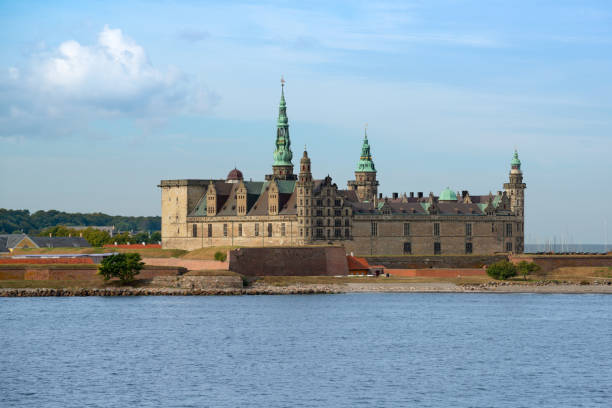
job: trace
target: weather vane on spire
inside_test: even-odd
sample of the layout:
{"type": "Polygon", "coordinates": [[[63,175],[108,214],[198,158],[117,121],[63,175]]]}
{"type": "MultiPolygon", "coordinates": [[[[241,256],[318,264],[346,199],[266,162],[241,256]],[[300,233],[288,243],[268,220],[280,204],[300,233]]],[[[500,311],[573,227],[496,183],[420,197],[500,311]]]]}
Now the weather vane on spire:
{"type": "Polygon", "coordinates": [[[368,123],[365,123],[364,128],[364,133],[367,138],[367,133],[368,123]]]}
{"type": "Polygon", "coordinates": [[[281,80],[280,80],[282,88],[283,87],[284,87],[286,80],[285,82],[284,77],[285,76],[281,75],[281,80]]]}

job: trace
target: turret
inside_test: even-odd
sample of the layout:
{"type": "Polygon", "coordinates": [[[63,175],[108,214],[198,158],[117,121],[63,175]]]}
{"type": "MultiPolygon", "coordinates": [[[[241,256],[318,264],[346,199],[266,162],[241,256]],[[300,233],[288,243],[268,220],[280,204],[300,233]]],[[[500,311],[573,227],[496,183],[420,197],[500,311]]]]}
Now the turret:
{"type": "Polygon", "coordinates": [[[511,163],[511,167],[509,175],[509,182],[504,184],[504,188],[510,200],[510,210],[516,215],[522,217],[524,216],[524,190],[526,189],[526,185],[523,181],[523,175],[521,169],[521,162],[518,157],[518,153],[515,149],[511,163]]]}
{"type": "Polygon", "coordinates": [[[311,162],[307,153],[306,147],[304,147],[304,152],[300,162],[300,171],[297,183],[296,182],[297,198],[297,209],[298,223],[300,242],[307,243],[312,239],[313,233],[313,215],[312,211],[313,204],[312,200],[313,190],[313,185],[311,169],[311,162]]]}
{"type": "Polygon", "coordinates": [[[274,160],[273,165],[273,174],[266,176],[267,179],[294,180],[297,178],[293,173],[292,155],[288,121],[286,109],[286,104],[284,94],[284,87],[285,81],[281,78],[281,98],[279,106],[279,113],[277,123],[277,134],[275,144],[275,150],[273,156],[274,160]]]}
{"type": "Polygon", "coordinates": [[[349,190],[355,190],[360,201],[375,201],[377,194],[377,188],[379,184],[376,178],[376,171],[374,163],[372,159],[370,147],[367,136],[367,129],[364,133],[364,139],[362,144],[361,155],[355,173],[355,180],[347,182],[349,190]]]}

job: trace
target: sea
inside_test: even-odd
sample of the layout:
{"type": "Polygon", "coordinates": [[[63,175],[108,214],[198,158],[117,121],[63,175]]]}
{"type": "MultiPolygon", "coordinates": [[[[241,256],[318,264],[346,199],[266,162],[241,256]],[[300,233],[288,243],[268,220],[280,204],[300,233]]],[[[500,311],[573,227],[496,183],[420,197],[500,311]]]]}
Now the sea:
{"type": "Polygon", "coordinates": [[[0,407],[599,407],[612,407],[612,296],[592,294],[407,294],[364,293],[335,295],[200,297],[92,297],[0,298],[0,407]]]}
{"type": "Polygon", "coordinates": [[[585,253],[591,253],[595,254],[600,253],[606,253],[612,250],[612,245],[608,244],[571,244],[552,241],[543,244],[525,244],[525,253],[579,253],[577,254],[585,253]]]}

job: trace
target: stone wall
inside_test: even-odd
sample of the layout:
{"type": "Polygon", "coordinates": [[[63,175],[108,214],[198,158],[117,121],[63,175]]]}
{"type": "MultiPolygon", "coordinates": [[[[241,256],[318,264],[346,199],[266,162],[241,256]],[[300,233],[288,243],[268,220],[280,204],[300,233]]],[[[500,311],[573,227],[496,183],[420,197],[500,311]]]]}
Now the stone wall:
{"type": "Polygon", "coordinates": [[[541,267],[541,272],[545,273],[561,267],[612,267],[612,255],[535,255],[525,254],[523,255],[513,255],[509,257],[510,261],[514,263],[518,263],[522,261],[533,262],[541,267]]]}
{"type": "MultiPolygon", "coordinates": [[[[25,265],[12,268],[4,268],[0,269],[0,280],[95,280],[101,277],[97,274],[97,267],[88,267],[85,265],[81,268],[60,268],[62,267],[46,268],[44,267],[34,268],[25,265]]],[[[185,274],[186,268],[167,266],[169,267],[144,267],[135,279],[151,279],[158,276],[175,276],[185,274]]]]}
{"type": "Polygon", "coordinates": [[[242,248],[230,251],[229,256],[229,270],[248,276],[287,276],[348,275],[348,267],[344,247],[278,247],[276,248],[242,248]]]}
{"type": "Polygon", "coordinates": [[[154,286],[188,289],[243,289],[243,279],[239,276],[160,276],[152,279],[150,284],[154,286]]]}
{"type": "Polygon", "coordinates": [[[385,272],[393,276],[410,277],[429,277],[450,278],[470,276],[487,276],[485,268],[474,269],[476,268],[456,268],[454,269],[386,269],[385,272]]]}
{"type": "Polygon", "coordinates": [[[506,243],[512,243],[513,251],[523,246],[522,219],[514,216],[494,217],[470,216],[414,216],[410,218],[393,215],[383,217],[356,216],[353,225],[353,239],[346,241],[344,245],[348,252],[353,252],[356,256],[379,255],[404,255],[404,243],[411,243],[412,254],[419,255],[434,254],[434,242],[440,243],[442,255],[457,255],[466,254],[466,243],[472,243],[472,254],[482,255],[506,252],[506,243]],[[440,223],[439,236],[434,236],[434,223],[440,223]],[[506,230],[506,224],[512,224],[512,233],[507,237],[506,230]],[[377,235],[372,235],[372,222],[376,223],[377,235]],[[404,224],[409,224],[409,234],[404,236],[404,224]],[[471,236],[466,234],[466,224],[471,224],[471,236]]]}
{"type": "Polygon", "coordinates": [[[489,265],[498,261],[508,259],[507,255],[465,255],[451,256],[439,255],[421,256],[416,255],[412,256],[367,256],[366,259],[370,265],[382,265],[390,269],[416,269],[435,268],[439,269],[444,268],[481,268],[486,265],[489,265]]]}

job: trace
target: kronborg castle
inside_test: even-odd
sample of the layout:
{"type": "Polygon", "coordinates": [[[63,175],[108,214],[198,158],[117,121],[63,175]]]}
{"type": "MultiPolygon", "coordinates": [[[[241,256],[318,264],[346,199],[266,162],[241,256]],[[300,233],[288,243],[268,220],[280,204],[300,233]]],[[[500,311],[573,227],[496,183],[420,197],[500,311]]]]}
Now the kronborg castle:
{"type": "Polygon", "coordinates": [[[497,252],[522,253],[524,246],[524,183],[518,154],[514,152],[508,180],[497,194],[473,195],[467,191],[455,192],[447,188],[438,195],[418,193],[393,193],[392,198],[379,195],[377,174],[366,133],[353,180],[349,181],[346,189],[340,189],[330,176],[320,179],[313,178],[310,159],[306,150],[300,159],[299,174],[295,174],[283,86],[281,94],[272,174],[266,175],[264,181],[246,181],[238,169],[231,170],[225,179],[196,179],[162,180],[160,184],[162,207],[162,247],[167,248],[194,249],[211,246],[277,246],[340,245],[357,255],[440,254],[491,254],[497,252]]]}

